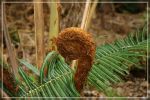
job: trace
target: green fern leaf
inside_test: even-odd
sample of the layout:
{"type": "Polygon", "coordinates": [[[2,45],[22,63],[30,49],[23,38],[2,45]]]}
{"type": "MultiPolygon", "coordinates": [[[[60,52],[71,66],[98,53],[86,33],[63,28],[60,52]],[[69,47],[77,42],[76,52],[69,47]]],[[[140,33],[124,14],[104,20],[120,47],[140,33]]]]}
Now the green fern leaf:
{"type": "MultiPolygon", "coordinates": [[[[97,48],[96,51],[95,61],[91,70],[88,77],[88,82],[97,89],[107,94],[108,90],[107,88],[110,88],[111,84],[113,84],[122,81],[121,76],[126,76],[129,72],[129,65],[135,65],[137,66],[138,59],[141,57],[147,57],[146,53],[150,52],[146,50],[148,49],[148,43],[150,43],[150,39],[148,38],[146,33],[146,29],[141,30],[143,31],[139,31],[134,35],[130,35],[124,39],[118,40],[115,42],[111,44],[106,44],[97,48]]],[[[19,72],[22,77],[23,78],[25,83],[25,87],[29,88],[25,89],[20,86],[23,95],[20,96],[31,97],[77,97],[81,95],[77,92],[77,91],[74,85],[74,81],[73,79],[74,75],[74,71],[72,71],[70,67],[66,64],[64,58],[59,55],[56,51],[51,51],[47,56],[44,61],[43,65],[41,67],[40,71],[36,70],[37,71],[33,71],[34,67],[29,64],[25,62],[23,62],[23,64],[29,66],[28,68],[32,70],[39,78],[39,80],[37,80],[37,83],[34,83],[30,77],[21,69],[23,68],[19,68],[19,72]],[[47,73],[45,76],[44,70],[47,69],[47,73]]]]}

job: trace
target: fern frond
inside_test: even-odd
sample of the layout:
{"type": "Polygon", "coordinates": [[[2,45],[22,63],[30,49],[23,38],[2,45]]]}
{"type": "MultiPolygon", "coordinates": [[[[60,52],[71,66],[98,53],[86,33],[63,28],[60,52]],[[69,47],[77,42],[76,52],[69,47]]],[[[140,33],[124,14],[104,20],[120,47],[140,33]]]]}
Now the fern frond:
{"type": "MultiPolygon", "coordinates": [[[[30,77],[26,75],[26,73],[21,69],[23,68],[19,68],[20,75],[22,76],[25,81],[26,85],[29,89],[25,91],[27,92],[22,96],[29,97],[74,97],[79,96],[79,94],[76,90],[75,85],[74,87],[74,82],[73,77],[74,73],[64,61],[64,60],[57,52],[53,51],[46,56],[46,57],[40,71],[40,81],[41,83],[35,86],[35,84],[31,81],[30,77]],[[44,75],[44,69],[46,68],[48,69],[47,76],[44,75]]],[[[35,68],[31,68],[29,69],[33,69],[35,68]]]]}
{"type": "Polygon", "coordinates": [[[136,58],[139,59],[139,57],[145,57],[146,59],[147,48],[148,44],[146,43],[150,43],[150,39],[147,36],[147,32],[145,27],[142,31],[140,31],[132,36],[133,35],[130,35],[124,39],[118,40],[112,44],[106,44],[97,48],[96,52],[95,63],[93,66],[88,78],[89,82],[98,89],[105,92],[106,88],[112,83],[116,83],[117,82],[122,81],[120,77],[120,76],[124,76],[128,74],[129,72],[129,65],[133,65],[137,66],[137,62],[134,61],[136,58]]]}
{"type": "Polygon", "coordinates": [[[56,77],[53,79],[52,79],[49,81],[39,86],[34,89],[29,91],[26,95],[26,96],[33,97],[72,97],[79,96],[79,95],[72,83],[73,83],[71,72],[67,72],[69,73],[64,73],[64,74],[58,77],[56,77]]]}
{"type": "MultiPolygon", "coordinates": [[[[129,72],[129,66],[134,65],[138,66],[138,62],[140,61],[140,57],[147,57],[146,53],[150,53],[147,51],[148,45],[147,43],[150,43],[150,38],[146,36],[148,35],[146,33],[146,29],[145,29],[133,35],[130,35],[124,39],[118,40],[115,42],[111,44],[106,44],[97,48],[96,51],[95,61],[91,70],[88,77],[88,82],[97,89],[107,94],[108,90],[106,89],[108,88],[113,84],[122,81],[121,77],[127,75],[129,72]]],[[[31,66],[31,65],[24,62],[23,61],[24,65],[30,66],[28,68],[32,70],[39,78],[38,83],[34,83],[30,77],[21,69],[23,68],[19,68],[20,75],[22,76],[25,81],[25,87],[28,87],[28,89],[22,89],[24,95],[22,96],[29,97],[75,97],[80,96],[74,85],[74,81],[73,79],[74,75],[74,71],[72,71],[70,67],[65,63],[64,58],[59,55],[56,51],[53,51],[49,53],[45,59],[40,71],[34,71],[34,66],[31,66]],[[45,76],[44,71],[47,67],[47,73],[45,76]]]]}
{"type": "Polygon", "coordinates": [[[20,64],[23,64],[24,65],[34,73],[39,76],[40,74],[39,69],[38,71],[37,67],[34,66],[26,61],[22,59],[19,59],[20,64]]]}

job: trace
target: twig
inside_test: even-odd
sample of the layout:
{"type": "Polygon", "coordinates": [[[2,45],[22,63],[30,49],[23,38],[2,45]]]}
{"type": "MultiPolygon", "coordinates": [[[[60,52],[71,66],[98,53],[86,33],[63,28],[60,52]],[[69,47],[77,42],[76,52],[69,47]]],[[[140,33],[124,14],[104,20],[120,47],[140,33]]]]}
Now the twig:
{"type": "Polygon", "coordinates": [[[42,2],[42,0],[34,0],[35,4],[34,2],[34,20],[35,26],[36,40],[36,63],[38,67],[39,68],[40,68],[43,62],[45,53],[44,46],[44,24],[43,9],[43,3],[35,3],[38,2],[42,2]]]}
{"type": "Polygon", "coordinates": [[[4,35],[4,36],[6,43],[8,53],[10,60],[10,61],[14,75],[17,80],[19,77],[18,70],[18,66],[15,53],[14,49],[11,44],[11,40],[8,32],[6,21],[6,16],[5,11],[6,13],[5,8],[5,4],[4,6],[3,19],[4,23],[3,21],[3,25],[4,31],[3,29],[4,35]]]}

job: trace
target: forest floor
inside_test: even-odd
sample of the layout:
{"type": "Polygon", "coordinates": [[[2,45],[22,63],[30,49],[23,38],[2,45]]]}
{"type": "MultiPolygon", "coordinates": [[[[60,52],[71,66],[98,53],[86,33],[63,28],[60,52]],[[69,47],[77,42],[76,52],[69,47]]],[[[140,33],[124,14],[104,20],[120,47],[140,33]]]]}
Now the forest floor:
{"type": "MultiPolygon", "coordinates": [[[[9,33],[11,34],[13,43],[15,44],[15,49],[19,58],[21,58],[25,59],[30,62],[30,63],[35,64],[35,55],[36,57],[35,48],[35,43],[34,22],[34,16],[33,5],[31,4],[7,4],[6,14],[7,16],[7,22],[9,29],[9,33]],[[16,31],[20,35],[18,36],[16,35],[16,31]],[[20,38],[19,40],[17,39],[20,38]]],[[[89,28],[88,31],[92,33],[97,45],[101,45],[105,43],[111,43],[117,39],[124,38],[129,32],[133,32],[137,30],[135,29],[141,28],[144,24],[146,13],[146,11],[141,12],[137,14],[127,13],[119,13],[113,12],[115,13],[104,14],[104,20],[102,24],[101,15],[102,17],[101,13],[97,8],[92,20],[89,28]]],[[[145,77],[146,77],[146,70],[138,71],[134,70],[136,71],[134,72],[131,71],[130,75],[126,76],[124,82],[119,83],[112,86],[116,91],[117,95],[125,97],[125,96],[136,97],[142,97],[147,96],[147,93],[148,83],[145,77]],[[137,75],[134,74],[136,73],[137,75]]],[[[61,24],[60,28],[61,30],[67,27],[71,27],[73,26],[80,27],[82,17],[84,8],[83,4],[71,4],[71,6],[68,6],[68,4],[62,4],[62,9],[61,18],[60,22],[61,24]]],[[[48,7],[45,3],[44,5],[44,9],[45,31],[45,38],[46,38],[49,29],[49,12],[48,7]]],[[[99,92],[98,92],[94,89],[93,88],[91,94],[83,94],[86,96],[104,96],[105,98],[105,95],[99,92]]],[[[8,61],[8,57],[7,52],[5,46],[4,47],[4,58],[6,62],[8,61]]],[[[45,39],[45,47],[48,42],[47,39],[45,39]]],[[[145,64],[143,66],[146,68],[145,64]]]]}

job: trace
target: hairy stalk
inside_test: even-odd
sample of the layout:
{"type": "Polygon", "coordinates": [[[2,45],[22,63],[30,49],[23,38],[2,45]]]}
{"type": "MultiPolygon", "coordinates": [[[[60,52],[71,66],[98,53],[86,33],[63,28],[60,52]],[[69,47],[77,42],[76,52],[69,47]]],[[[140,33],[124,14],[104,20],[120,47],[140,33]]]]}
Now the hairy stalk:
{"type": "Polygon", "coordinates": [[[61,32],[56,41],[57,48],[59,52],[65,59],[69,60],[69,61],[78,59],[78,64],[76,72],[74,77],[75,85],[78,91],[79,91],[80,93],[83,88],[85,81],[87,78],[88,73],[90,70],[92,66],[95,53],[95,43],[94,43],[91,35],[80,28],[70,27],[72,28],[68,28],[61,32]]]}
{"type": "Polygon", "coordinates": [[[43,3],[35,3],[38,2],[42,2],[42,0],[34,0],[35,4],[34,2],[34,18],[35,26],[36,40],[36,63],[38,67],[39,68],[40,68],[43,62],[44,57],[45,53],[44,48],[44,25],[43,10],[43,3]]]}

